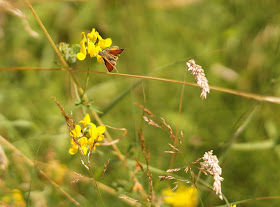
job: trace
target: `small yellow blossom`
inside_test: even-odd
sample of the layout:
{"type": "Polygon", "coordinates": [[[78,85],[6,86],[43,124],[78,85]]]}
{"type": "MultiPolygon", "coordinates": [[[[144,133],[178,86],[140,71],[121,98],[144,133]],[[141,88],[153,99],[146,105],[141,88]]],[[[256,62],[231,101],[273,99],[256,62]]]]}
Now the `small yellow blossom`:
{"type": "Polygon", "coordinates": [[[105,126],[98,126],[97,128],[95,124],[91,124],[91,129],[90,127],[89,132],[90,136],[93,140],[102,141],[104,137],[103,133],[105,132],[106,128],[105,126]]]}
{"type": "Polygon", "coordinates": [[[96,57],[98,62],[103,63],[103,58],[99,55],[99,51],[101,51],[106,48],[110,47],[112,45],[112,41],[111,38],[109,38],[103,39],[97,31],[93,28],[91,32],[86,35],[85,34],[84,32],[81,33],[82,39],[80,43],[81,48],[79,53],[77,55],[77,59],[81,60],[81,61],[85,59],[87,54],[91,55],[89,56],[92,57],[96,57]]]}
{"type": "Polygon", "coordinates": [[[82,123],[84,127],[86,127],[90,124],[91,120],[89,114],[85,114],[87,115],[83,118],[84,119],[79,122],[82,123]]]}
{"type": "Polygon", "coordinates": [[[1,198],[1,200],[3,203],[10,204],[7,206],[14,206],[21,207],[25,207],[26,205],[24,198],[21,191],[17,189],[13,189],[9,194],[10,195],[6,195],[1,198]]]}
{"type": "Polygon", "coordinates": [[[164,201],[174,207],[193,207],[197,206],[198,201],[197,197],[198,193],[197,189],[193,187],[181,186],[179,186],[177,190],[174,192],[169,188],[162,190],[162,194],[165,198],[164,197],[164,201]]]}
{"type": "Polygon", "coordinates": [[[82,39],[85,40],[86,40],[86,36],[84,32],[82,32],[81,35],[82,39]]]}
{"type": "Polygon", "coordinates": [[[96,57],[101,55],[98,55],[98,52],[102,50],[101,49],[100,46],[95,46],[93,42],[89,42],[88,45],[88,52],[90,55],[90,57],[96,57]]]}
{"type": "MultiPolygon", "coordinates": [[[[87,150],[88,140],[86,137],[83,137],[79,139],[78,142],[85,156],[87,154],[87,150]]],[[[77,144],[74,142],[73,138],[70,138],[70,142],[72,145],[72,146],[69,150],[69,154],[71,154],[72,155],[77,153],[78,152],[78,148],[79,148],[77,144]]]]}
{"type": "MultiPolygon", "coordinates": [[[[77,153],[78,151],[78,146],[75,144],[73,144],[71,148],[69,150],[69,154],[71,154],[72,155],[77,153]]],[[[70,137],[70,142],[72,140],[73,141],[72,137],[71,139],[70,137]]]]}
{"type": "Polygon", "coordinates": [[[95,29],[96,28],[93,28],[91,33],[88,33],[87,36],[92,42],[96,42],[97,38],[98,38],[99,34],[95,29]]]}
{"type": "Polygon", "coordinates": [[[99,45],[101,49],[104,49],[111,46],[112,45],[112,41],[111,38],[109,38],[103,39],[99,34],[98,38],[99,42],[98,40],[98,47],[99,45]]]}
{"type": "Polygon", "coordinates": [[[104,137],[103,133],[105,132],[106,128],[105,126],[98,126],[98,128],[95,124],[91,123],[91,120],[89,114],[86,114],[84,118],[79,122],[83,124],[83,131],[80,125],[75,125],[75,129],[71,130],[70,135],[71,136],[70,140],[71,146],[68,152],[72,155],[76,154],[79,150],[83,155],[87,155],[88,150],[92,151],[96,151],[95,146],[101,145],[98,142],[102,141],[104,137]]]}
{"type": "Polygon", "coordinates": [[[95,45],[93,42],[88,42],[88,52],[90,56],[91,57],[97,56],[96,55],[96,51],[98,54],[97,49],[95,45]]]}
{"type": "Polygon", "coordinates": [[[96,150],[95,146],[101,145],[100,144],[96,142],[93,138],[89,138],[88,142],[89,148],[90,150],[95,151],[96,150]],[[94,147],[93,145],[94,143],[94,147]]]}
{"type": "Polygon", "coordinates": [[[103,56],[97,55],[97,61],[100,63],[104,63],[104,61],[102,57],[103,56]]]}
{"type": "Polygon", "coordinates": [[[84,153],[85,155],[87,152],[87,138],[85,137],[83,137],[79,139],[77,138],[79,138],[81,134],[81,128],[78,124],[77,126],[76,124],[75,129],[71,130],[70,134],[71,138],[70,137],[70,142],[72,145],[72,146],[69,150],[69,152],[71,155],[76,154],[79,148],[75,141],[73,140],[76,139],[78,139],[78,143],[79,143],[80,146],[84,153]]]}
{"type": "Polygon", "coordinates": [[[75,138],[79,138],[79,137],[81,133],[81,128],[78,124],[77,126],[76,124],[75,129],[71,130],[70,135],[71,137],[75,138]]]}
{"type": "Polygon", "coordinates": [[[84,32],[81,33],[82,39],[80,43],[81,49],[80,48],[80,53],[77,54],[77,58],[80,60],[84,60],[87,54],[86,47],[86,45],[85,44],[87,40],[84,32]]]}
{"type": "Polygon", "coordinates": [[[236,207],[236,205],[230,205],[230,207],[236,207]]]}
{"type": "Polygon", "coordinates": [[[13,189],[12,192],[13,197],[15,201],[19,201],[24,199],[23,198],[21,191],[17,189],[13,189]]]}
{"type": "Polygon", "coordinates": [[[16,189],[13,189],[12,191],[13,203],[11,203],[15,206],[21,207],[21,206],[25,207],[26,206],[25,201],[22,194],[20,190],[16,189]]]}
{"type": "Polygon", "coordinates": [[[103,140],[104,136],[103,133],[105,132],[106,128],[105,126],[100,126],[96,127],[96,125],[92,123],[90,123],[91,127],[89,130],[89,133],[90,137],[88,141],[89,149],[93,151],[96,151],[95,146],[98,146],[99,144],[98,142],[103,140]]]}

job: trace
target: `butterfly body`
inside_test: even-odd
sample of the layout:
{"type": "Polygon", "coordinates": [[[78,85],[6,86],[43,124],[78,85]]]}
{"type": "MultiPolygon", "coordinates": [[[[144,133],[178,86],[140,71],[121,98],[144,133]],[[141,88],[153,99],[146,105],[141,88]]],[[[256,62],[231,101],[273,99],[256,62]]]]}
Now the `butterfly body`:
{"type": "Polygon", "coordinates": [[[104,50],[99,52],[98,54],[102,57],[106,67],[108,71],[109,72],[110,72],[114,69],[118,72],[116,68],[116,62],[118,58],[118,56],[122,53],[124,49],[121,49],[117,46],[112,46],[108,48],[107,48],[104,50]]]}

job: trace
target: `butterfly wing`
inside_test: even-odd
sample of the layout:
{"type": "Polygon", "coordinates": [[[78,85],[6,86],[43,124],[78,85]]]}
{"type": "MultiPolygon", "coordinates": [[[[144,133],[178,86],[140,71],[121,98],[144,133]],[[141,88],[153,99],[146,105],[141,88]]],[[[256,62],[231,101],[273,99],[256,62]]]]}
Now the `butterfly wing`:
{"type": "Polygon", "coordinates": [[[109,48],[107,51],[111,54],[115,56],[116,56],[120,55],[123,51],[125,49],[119,49],[118,47],[116,48],[109,48]]]}
{"type": "Polygon", "coordinates": [[[113,46],[101,51],[99,51],[99,55],[102,56],[104,63],[109,73],[110,72],[114,69],[117,71],[116,67],[115,67],[117,59],[118,59],[118,55],[120,55],[122,53],[124,49],[121,49],[117,46],[113,46]]]}
{"type": "Polygon", "coordinates": [[[108,71],[109,72],[113,71],[113,70],[115,67],[112,62],[108,61],[107,58],[105,58],[103,57],[104,62],[106,67],[108,71]]]}

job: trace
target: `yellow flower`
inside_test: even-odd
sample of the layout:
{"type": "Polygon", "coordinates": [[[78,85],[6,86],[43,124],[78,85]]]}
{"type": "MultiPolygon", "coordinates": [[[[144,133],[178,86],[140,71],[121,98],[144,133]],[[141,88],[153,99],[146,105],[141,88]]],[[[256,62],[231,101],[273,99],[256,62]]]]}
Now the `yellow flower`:
{"type": "Polygon", "coordinates": [[[87,115],[83,118],[83,120],[79,122],[82,123],[84,127],[87,127],[90,123],[91,120],[89,114],[85,114],[87,115]]]}
{"type": "Polygon", "coordinates": [[[26,204],[21,191],[17,189],[13,189],[9,194],[2,197],[1,200],[3,203],[8,204],[10,204],[6,206],[10,206],[25,207],[26,205],[26,204]]]}
{"type": "Polygon", "coordinates": [[[196,188],[184,186],[179,186],[177,190],[174,192],[169,188],[162,190],[162,194],[165,198],[164,197],[164,201],[174,207],[193,207],[197,206],[197,202],[198,202],[197,196],[198,192],[196,188]]]}
{"type": "Polygon", "coordinates": [[[101,50],[100,46],[95,46],[93,42],[89,42],[88,45],[88,52],[90,55],[90,57],[95,57],[99,56],[98,54],[99,50],[100,52],[101,50]]]}
{"type": "Polygon", "coordinates": [[[92,138],[89,138],[88,142],[89,148],[90,150],[95,151],[96,150],[95,146],[101,145],[99,143],[95,142],[96,141],[92,138]],[[94,143],[94,147],[93,145],[94,143]]]}
{"type": "Polygon", "coordinates": [[[98,47],[99,45],[101,49],[104,49],[111,46],[112,45],[112,41],[111,38],[109,38],[103,39],[99,34],[98,38],[99,42],[98,40],[98,47]]]}
{"type": "Polygon", "coordinates": [[[79,53],[76,55],[78,59],[82,61],[83,60],[86,58],[87,52],[90,56],[91,57],[97,57],[97,61],[101,63],[103,63],[103,58],[99,55],[99,51],[101,51],[106,48],[110,47],[112,45],[112,41],[111,38],[109,38],[103,39],[95,29],[94,27],[91,32],[86,35],[85,34],[84,32],[81,33],[82,39],[82,40],[80,43],[81,48],[79,53]]]}
{"type": "Polygon", "coordinates": [[[83,60],[84,60],[87,54],[86,48],[85,44],[87,40],[85,36],[85,33],[83,32],[81,33],[82,39],[80,43],[81,49],[80,48],[80,53],[77,54],[77,58],[82,61],[83,60]]]}
{"type": "Polygon", "coordinates": [[[94,43],[89,41],[88,44],[88,52],[90,56],[91,57],[95,56],[96,50],[95,44],[94,43]]]}
{"type": "MultiPolygon", "coordinates": [[[[87,150],[88,140],[86,137],[83,137],[79,139],[78,142],[85,156],[87,154],[87,150]]],[[[70,142],[72,145],[72,146],[69,150],[69,154],[71,154],[72,155],[77,153],[79,148],[78,149],[78,145],[74,142],[73,138],[70,138],[70,142]]]]}
{"type": "Polygon", "coordinates": [[[24,199],[23,198],[21,191],[17,189],[13,189],[12,191],[12,195],[15,201],[19,201],[24,199]]]}
{"type": "Polygon", "coordinates": [[[230,207],[236,207],[236,205],[230,205],[230,207]]]}
{"type": "Polygon", "coordinates": [[[83,138],[78,139],[80,137],[81,135],[81,128],[78,124],[77,126],[76,124],[75,129],[71,130],[70,134],[71,138],[70,137],[70,142],[72,145],[72,146],[69,150],[69,152],[71,155],[76,154],[79,148],[78,147],[78,146],[74,140],[75,139],[77,139],[80,146],[84,153],[85,155],[87,152],[87,138],[85,137],[81,137],[83,138]]]}
{"type": "Polygon", "coordinates": [[[11,204],[6,206],[10,206],[25,207],[26,205],[26,204],[21,191],[17,189],[13,189],[9,194],[10,195],[6,195],[1,198],[1,201],[7,204],[11,204]]]}
{"type": "Polygon", "coordinates": [[[99,33],[94,29],[96,28],[93,28],[91,33],[88,33],[87,36],[91,41],[95,43],[99,35],[99,33]]]}
{"type": "Polygon", "coordinates": [[[78,124],[77,126],[76,124],[75,129],[71,130],[70,135],[70,136],[74,138],[78,138],[80,136],[81,132],[81,128],[78,124]]]}
{"type": "Polygon", "coordinates": [[[12,201],[13,206],[24,207],[26,206],[26,204],[21,191],[17,189],[13,189],[12,192],[13,203],[12,201]]]}
{"type": "Polygon", "coordinates": [[[103,63],[104,61],[102,57],[103,56],[97,55],[97,60],[99,63],[103,63]]]}
{"type": "Polygon", "coordinates": [[[81,35],[82,39],[85,40],[86,40],[86,36],[84,32],[82,32],[81,35]]]}
{"type": "Polygon", "coordinates": [[[98,126],[97,128],[95,124],[91,124],[91,129],[90,127],[89,132],[90,136],[93,140],[102,141],[104,137],[103,133],[105,132],[106,128],[105,126],[98,126]]]}
{"type": "Polygon", "coordinates": [[[70,138],[70,142],[72,145],[72,146],[69,150],[69,154],[71,154],[72,155],[77,153],[78,151],[78,146],[74,143],[73,138],[70,138]]]}
{"type": "Polygon", "coordinates": [[[88,141],[89,149],[93,151],[97,150],[95,148],[95,146],[101,145],[98,142],[103,140],[104,136],[103,133],[105,132],[106,128],[105,126],[100,126],[96,127],[96,125],[92,123],[90,123],[91,127],[89,130],[89,133],[90,137],[88,141]]]}

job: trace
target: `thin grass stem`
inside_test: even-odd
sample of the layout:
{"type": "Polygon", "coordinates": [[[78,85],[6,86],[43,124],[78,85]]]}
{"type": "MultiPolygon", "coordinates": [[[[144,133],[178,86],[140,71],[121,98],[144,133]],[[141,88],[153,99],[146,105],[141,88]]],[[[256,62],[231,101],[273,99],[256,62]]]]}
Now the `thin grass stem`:
{"type": "Polygon", "coordinates": [[[38,171],[40,175],[47,179],[51,184],[74,204],[77,206],[81,206],[79,202],[74,199],[74,198],[61,188],[58,184],[53,181],[41,170],[35,167],[37,166],[33,164],[35,163],[28,158],[19,150],[13,145],[9,142],[3,137],[0,134],[0,143],[8,147],[9,149],[18,154],[23,158],[24,162],[26,162],[29,166],[33,167],[38,171]]]}
{"type": "MultiPolygon", "coordinates": [[[[84,99],[86,103],[90,101],[89,100],[73,74],[70,69],[68,65],[57,48],[51,37],[48,33],[46,29],[38,16],[29,1],[30,0],[25,0],[26,3],[30,9],[38,23],[48,39],[59,58],[62,64],[66,69],[69,73],[72,80],[75,84],[77,88],[80,95],[84,99]]],[[[116,152],[117,157],[118,157],[126,168],[128,168],[125,158],[122,154],[118,148],[114,143],[112,146],[112,147],[116,152]]],[[[90,109],[89,109],[91,113],[96,120],[99,125],[103,125],[103,123],[96,112],[90,109]]],[[[112,141],[113,140],[110,134],[106,131],[105,130],[105,134],[108,140],[112,141]]],[[[132,174],[130,171],[130,175],[132,174]]]]}
{"type": "MultiPolygon", "coordinates": [[[[249,99],[251,99],[264,102],[268,102],[276,104],[280,104],[280,99],[279,97],[269,96],[265,96],[252,93],[245,92],[214,86],[210,86],[210,90],[222,92],[234,95],[243,97],[249,99]]],[[[76,72],[89,73],[107,75],[111,75],[118,76],[135,78],[142,79],[160,81],[174,83],[193,86],[196,87],[200,87],[200,86],[194,83],[186,82],[175,80],[162,78],[147,76],[138,75],[134,75],[118,73],[111,73],[101,72],[91,71],[75,70],[71,70],[72,73],[76,72]]],[[[0,71],[15,70],[37,70],[58,71],[66,71],[66,69],[58,69],[42,68],[34,67],[36,68],[30,67],[2,67],[1,69],[0,67],[0,71]]]]}

